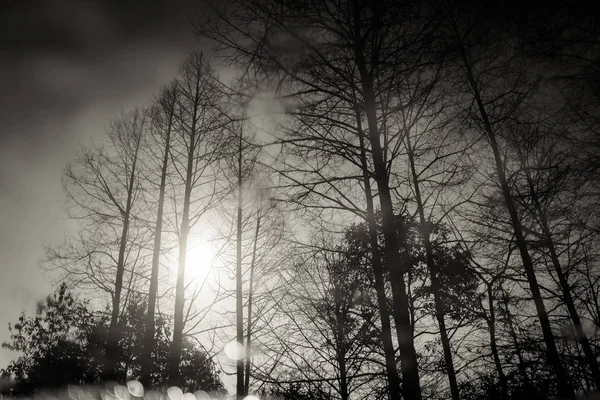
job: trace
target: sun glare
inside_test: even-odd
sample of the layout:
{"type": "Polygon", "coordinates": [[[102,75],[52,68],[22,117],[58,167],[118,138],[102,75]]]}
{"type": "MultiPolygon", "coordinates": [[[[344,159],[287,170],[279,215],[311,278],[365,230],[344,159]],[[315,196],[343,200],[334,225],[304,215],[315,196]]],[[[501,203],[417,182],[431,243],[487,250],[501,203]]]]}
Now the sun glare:
{"type": "Polygon", "coordinates": [[[186,257],[186,276],[192,279],[204,279],[210,270],[215,261],[216,255],[215,249],[207,243],[196,242],[194,243],[190,243],[186,257]]]}

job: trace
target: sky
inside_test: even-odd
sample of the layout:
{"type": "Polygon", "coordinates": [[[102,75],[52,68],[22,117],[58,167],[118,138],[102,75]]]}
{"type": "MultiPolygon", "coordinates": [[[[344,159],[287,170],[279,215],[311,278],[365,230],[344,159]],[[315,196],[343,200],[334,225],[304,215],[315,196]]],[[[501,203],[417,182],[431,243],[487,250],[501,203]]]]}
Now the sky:
{"type": "MultiPolygon", "coordinates": [[[[52,292],[48,276],[37,266],[44,253],[44,245],[62,236],[67,224],[61,181],[64,166],[75,158],[78,146],[89,142],[102,134],[105,126],[122,110],[146,104],[160,87],[176,75],[178,64],[189,52],[201,48],[188,18],[200,9],[199,0],[37,0],[3,0],[0,6],[0,225],[0,343],[9,339],[8,323],[16,321],[21,311],[33,312],[36,303],[52,292]]],[[[0,368],[4,368],[16,354],[0,348],[0,368]]]]}

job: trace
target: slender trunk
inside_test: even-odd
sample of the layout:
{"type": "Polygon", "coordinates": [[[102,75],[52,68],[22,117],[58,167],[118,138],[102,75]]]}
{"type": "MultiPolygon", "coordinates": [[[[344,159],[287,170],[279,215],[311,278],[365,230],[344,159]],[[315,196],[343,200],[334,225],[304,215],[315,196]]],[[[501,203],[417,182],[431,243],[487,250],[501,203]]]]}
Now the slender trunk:
{"type": "Polygon", "coordinates": [[[554,371],[557,379],[558,395],[564,398],[570,398],[574,396],[574,392],[560,359],[547,311],[545,307],[535,273],[533,263],[527,249],[527,246],[522,227],[507,180],[504,169],[504,165],[494,131],[489,120],[488,115],[464,48],[461,45],[461,55],[466,68],[467,78],[480,113],[488,139],[494,155],[496,170],[507,210],[510,216],[517,244],[540,322],[547,351],[548,362],[554,371]]]}
{"type": "MultiPolygon", "coordinates": [[[[393,300],[394,304],[393,315],[395,321],[400,351],[404,398],[408,400],[418,400],[422,399],[416,351],[414,345],[413,330],[410,322],[409,303],[404,280],[404,266],[399,254],[399,246],[395,222],[395,218],[389,184],[389,179],[380,141],[380,135],[377,122],[376,107],[372,77],[368,71],[363,48],[360,32],[356,32],[355,53],[356,63],[360,76],[368,125],[369,137],[372,153],[375,172],[375,180],[378,186],[380,203],[382,215],[382,225],[385,243],[385,250],[386,267],[391,276],[393,300]]],[[[358,31],[360,18],[358,14],[359,9],[355,9],[355,24],[358,31]]]]}
{"type": "Polygon", "coordinates": [[[530,381],[527,372],[526,367],[518,340],[518,337],[514,326],[508,305],[508,295],[504,294],[503,297],[504,310],[507,316],[507,324],[509,329],[509,333],[513,342],[518,361],[518,368],[522,378],[528,391],[531,387],[530,381]]]}
{"type": "MultiPolygon", "coordinates": [[[[576,338],[581,344],[585,357],[590,369],[595,386],[600,389],[600,369],[597,358],[583,329],[579,314],[575,306],[568,281],[563,271],[556,251],[546,215],[541,205],[530,174],[526,166],[524,165],[529,188],[536,211],[540,221],[545,240],[549,250],[554,270],[558,278],[564,301],[575,328],[576,338]]],[[[523,157],[522,162],[524,163],[523,157]]]]}
{"type": "Polygon", "coordinates": [[[509,398],[507,380],[505,375],[503,369],[499,355],[496,336],[496,323],[493,292],[493,282],[489,282],[487,285],[488,302],[489,306],[490,314],[488,321],[489,332],[490,336],[490,345],[494,361],[498,373],[499,383],[500,381],[502,400],[508,400],[509,398]]]}
{"type": "Polygon", "coordinates": [[[440,285],[438,279],[438,269],[434,262],[433,251],[430,239],[431,229],[431,224],[426,220],[424,206],[421,195],[420,188],[420,184],[415,165],[414,154],[410,139],[410,135],[408,130],[405,135],[407,144],[407,148],[416,201],[420,220],[421,234],[426,254],[426,263],[429,271],[433,293],[435,309],[435,316],[439,326],[440,332],[440,337],[443,349],[446,370],[448,377],[452,399],[457,400],[460,398],[456,374],[453,363],[450,341],[445,324],[444,315],[443,299],[441,298],[440,285]]]}
{"type": "MultiPolygon", "coordinates": [[[[243,305],[242,292],[243,288],[242,283],[242,208],[242,196],[243,192],[242,185],[243,181],[242,176],[242,136],[240,131],[239,143],[238,162],[238,183],[237,214],[237,238],[236,261],[236,320],[237,340],[239,348],[243,348],[244,341],[243,322],[243,305]]],[[[237,379],[236,384],[236,391],[238,399],[244,398],[244,358],[239,356],[236,362],[237,379]]]]}
{"type": "Polygon", "coordinates": [[[123,214],[123,225],[121,234],[119,252],[117,264],[117,274],[115,282],[115,292],[112,301],[112,309],[106,351],[106,363],[103,374],[104,381],[119,381],[120,376],[117,371],[118,361],[118,344],[120,336],[118,324],[118,320],[123,282],[124,268],[124,258],[127,241],[129,226],[129,212],[126,210],[123,214]]]}
{"type": "MultiPolygon", "coordinates": [[[[194,157],[198,139],[196,130],[198,122],[198,110],[200,85],[200,77],[197,76],[195,96],[193,106],[192,122],[190,132],[190,139],[187,160],[185,186],[183,204],[181,225],[179,239],[178,266],[175,302],[173,339],[170,356],[169,365],[169,380],[171,385],[180,385],[180,365],[183,335],[184,323],[185,287],[185,273],[188,239],[190,229],[189,220],[191,196],[193,182],[194,157]]],[[[200,70],[196,73],[200,74],[200,70]]]]}
{"type": "MultiPolygon", "coordinates": [[[[585,383],[585,387],[579,387],[585,392],[583,393],[587,393],[587,389],[592,388],[595,386],[594,385],[587,374],[585,373],[585,369],[581,367],[580,372],[582,377],[585,383]]],[[[585,359],[585,355],[582,356],[580,346],[575,346],[577,353],[578,359],[580,360],[585,359]]]]}
{"type": "MultiPolygon", "coordinates": [[[[184,325],[185,285],[185,273],[187,250],[188,238],[190,229],[189,222],[189,215],[191,192],[191,168],[186,176],[186,186],[184,194],[184,204],[182,212],[182,219],[179,240],[178,265],[174,318],[173,342],[171,347],[169,375],[171,385],[180,385],[180,371],[179,364],[180,364],[184,325]]],[[[190,155],[188,162],[188,167],[190,168],[194,158],[190,155]]]]}
{"type": "Polygon", "coordinates": [[[366,156],[366,150],[364,140],[364,135],[361,124],[360,113],[356,110],[358,127],[358,134],[360,143],[363,180],[365,192],[367,208],[368,231],[372,257],[372,264],[377,300],[378,309],[381,322],[381,338],[383,345],[389,390],[390,400],[400,400],[401,396],[400,389],[400,379],[397,368],[391,329],[390,318],[385,290],[384,271],[377,235],[377,227],[373,201],[373,197],[370,185],[370,180],[366,156]]]}
{"type": "Polygon", "coordinates": [[[249,392],[251,361],[251,353],[252,321],[253,292],[255,267],[257,251],[257,246],[261,223],[261,219],[260,208],[258,211],[257,219],[251,264],[250,269],[248,304],[248,311],[246,341],[246,360],[244,376],[244,394],[249,392]]]}
{"type": "MultiPolygon", "coordinates": [[[[336,352],[338,367],[340,374],[340,389],[339,393],[340,393],[341,400],[348,400],[349,398],[348,380],[347,376],[346,357],[346,341],[343,323],[343,319],[344,317],[340,315],[342,313],[337,313],[337,341],[336,352]]],[[[338,305],[338,311],[339,309],[339,303],[338,305]]]]}
{"type": "Polygon", "coordinates": [[[141,381],[143,385],[148,386],[152,383],[151,375],[152,373],[152,352],[154,347],[155,325],[155,320],[154,322],[158,287],[159,259],[160,258],[162,229],[164,202],[166,183],[166,178],[169,156],[170,138],[174,112],[173,105],[169,111],[169,116],[166,134],[164,153],[161,170],[161,177],[159,189],[159,196],[157,210],[157,215],[153,248],[152,266],[148,300],[148,308],[146,316],[143,350],[141,361],[141,381]]]}
{"type": "Polygon", "coordinates": [[[112,310],[108,336],[106,346],[106,353],[107,363],[104,368],[103,375],[105,381],[116,381],[121,378],[117,372],[120,332],[119,333],[118,321],[125,268],[125,256],[130,225],[131,211],[133,203],[133,196],[136,172],[138,153],[140,145],[141,137],[138,136],[132,162],[132,166],[127,188],[127,196],[125,209],[122,211],[123,225],[120,238],[116,277],[115,282],[115,292],[112,301],[112,310]]]}
{"type": "Polygon", "coordinates": [[[174,318],[174,325],[173,340],[170,357],[170,385],[179,385],[180,381],[180,370],[179,366],[180,362],[183,337],[183,310],[185,301],[184,294],[184,279],[179,277],[185,275],[185,269],[187,246],[187,241],[189,233],[189,228],[182,227],[180,237],[180,246],[178,266],[178,276],[176,286],[176,294],[174,318]]]}

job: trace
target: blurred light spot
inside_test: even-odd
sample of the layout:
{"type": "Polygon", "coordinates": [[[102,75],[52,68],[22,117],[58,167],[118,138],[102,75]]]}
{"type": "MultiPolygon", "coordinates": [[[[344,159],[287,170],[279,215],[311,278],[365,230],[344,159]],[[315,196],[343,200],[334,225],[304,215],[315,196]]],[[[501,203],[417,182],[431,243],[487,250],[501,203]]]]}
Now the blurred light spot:
{"type": "Polygon", "coordinates": [[[84,392],[83,390],[83,399],[86,400],[96,400],[96,399],[93,393],[88,389],[87,388],[84,392]]]}
{"type": "Polygon", "coordinates": [[[236,361],[239,360],[243,359],[245,356],[245,349],[243,345],[234,340],[226,344],[223,349],[226,355],[231,359],[236,361]]]}
{"type": "Polygon", "coordinates": [[[100,390],[100,396],[102,400],[118,400],[114,394],[114,391],[110,389],[100,390]]]}
{"type": "Polygon", "coordinates": [[[244,400],[260,400],[258,396],[253,395],[249,395],[245,397],[244,400]]]}
{"type": "Polygon", "coordinates": [[[142,397],[144,393],[144,389],[142,384],[138,381],[133,380],[128,382],[127,383],[127,387],[132,396],[138,397],[142,397]]]}
{"type": "Polygon", "coordinates": [[[130,395],[129,391],[127,387],[120,385],[118,385],[114,387],[114,391],[116,396],[119,400],[130,400],[130,395]]]}
{"type": "Polygon", "coordinates": [[[170,400],[182,400],[183,394],[182,390],[178,387],[174,386],[173,387],[169,387],[167,390],[167,393],[170,400]]]}
{"type": "Polygon", "coordinates": [[[144,396],[143,396],[145,400],[160,400],[164,399],[164,397],[160,392],[148,390],[144,392],[144,396]]]}
{"type": "Polygon", "coordinates": [[[70,399],[75,400],[80,400],[83,396],[83,391],[79,386],[75,385],[68,385],[68,392],[70,399]]]}
{"type": "Polygon", "coordinates": [[[184,393],[182,397],[182,400],[196,400],[196,398],[194,394],[187,392],[189,393],[184,393]]]}
{"type": "Polygon", "coordinates": [[[112,381],[108,381],[104,384],[107,391],[109,393],[114,395],[115,391],[115,387],[119,386],[120,385],[116,382],[112,381]]]}
{"type": "Polygon", "coordinates": [[[199,390],[194,393],[196,400],[210,400],[210,395],[206,392],[202,390],[199,390]]]}
{"type": "Polygon", "coordinates": [[[102,391],[100,392],[100,396],[102,400],[117,400],[115,396],[107,390],[106,391],[102,391]]]}

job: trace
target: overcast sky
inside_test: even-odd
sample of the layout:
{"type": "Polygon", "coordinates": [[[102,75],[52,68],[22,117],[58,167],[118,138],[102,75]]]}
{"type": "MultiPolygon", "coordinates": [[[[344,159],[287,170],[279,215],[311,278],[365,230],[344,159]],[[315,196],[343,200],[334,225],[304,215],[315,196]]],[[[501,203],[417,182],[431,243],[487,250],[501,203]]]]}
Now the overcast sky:
{"type": "MultiPolygon", "coordinates": [[[[74,158],[78,145],[102,134],[104,128],[120,110],[146,103],[160,86],[175,76],[178,64],[185,55],[200,46],[192,32],[189,15],[199,10],[198,0],[124,0],[120,1],[84,0],[4,0],[0,6],[0,294],[0,343],[9,339],[8,322],[14,322],[22,310],[33,312],[36,303],[52,292],[47,278],[37,267],[38,260],[44,255],[44,244],[60,237],[65,229],[64,199],[61,187],[62,168],[74,158]]],[[[6,350],[0,350],[0,368],[4,367],[15,355],[6,350]]]]}

